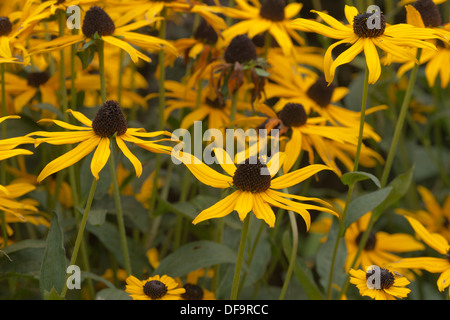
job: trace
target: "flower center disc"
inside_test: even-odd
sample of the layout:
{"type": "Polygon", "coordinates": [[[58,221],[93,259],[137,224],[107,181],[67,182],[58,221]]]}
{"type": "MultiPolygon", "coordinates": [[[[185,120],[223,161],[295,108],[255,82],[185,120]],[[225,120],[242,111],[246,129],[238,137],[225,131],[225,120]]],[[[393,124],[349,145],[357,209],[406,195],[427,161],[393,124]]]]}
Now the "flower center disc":
{"type": "Polygon", "coordinates": [[[188,283],[184,285],[185,293],[181,295],[182,298],[186,300],[202,300],[204,295],[203,289],[197,285],[188,283]]]}
{"type": "Polygon", "coordinates": [[[107,13],[101,8],[97,6],[92,6],[86,13],[85,17],[83,21],[82,31],[85,36],[92,38],[96,32],[102,36],[112,35],[115,30],[115,24],[107,13]]]}
{"type": "Polygon", "coordinates": [[[159,299],[163,297],[167,292],[168,291],[166,285],[162,282],[158,280],[153,280],[146,282],[143,288],[144,293],[152,299],[159,299]]]}
{"type": "Polygon", "coordinates": [[[361,37],[366,38],[374,38],[383,35],[386,27],[386,20],[384,15],[380,13],[379,16],[373,13],[363,13],[354,17],[353,24],[353,29],[355,34],[361,37]]]}
{"type": "Polygon", "coordinates": [[[239,62],[241,65],[252,60],[255,60],[257,57],[256,47],[252,40],[246,34],[242,34],[237,36],[233,38],[228,46],[225,51],[224,58],[227,63],[232,63],[239,62]]]}
{"type": "Polygon", "coordinates": [[[417,0],[413,5],[415,9],[419,12],[422,18],[425,27],[439,27],[442,23],[442,21],[440,13],[438,8],[435,3],[431,0],[417,0]]]}
{"type": "Polygon", "coordinates": [[[212,26],[203,19],[201,19],[201,21],[194,33],[193,36],[196,40],[204,41],[207,43],[211,44],[215,44],[218,40],[218,36],[216,32],[212,26]]]}
{"type": "Polygon", "coordinates": [[[12,30],[12,25],[8,17],[3,16],[1,17],[0,18],[0,36],[5,36],[9,34],[12,30]]]}
{"type": "MultiPolygon", "coordinates": [[[[387,270],[382,268],[378,268],[379,272],[380,289],[387,289],[391,287],[394,283],[395,279],[393,274],[387,270]]],[[[371,269],[373,270],[369,270],[366,274],[366,279],[368,279],[372,276],[377,272],[376,269],[371,269]]],[[[372,284],[375,284],[376,279],[373,279],[374,283],[372,284]]]]}
{"type": "Polygon", "coordinates": [[[255,157],[249,158],[243,163],[237,165],[237,168],[233,176],[233,185],[237,188],[242,191],[246,191],[254,193],[258,193],[266,191],[270,188],[271,180],[271,176],[265,173],[262,169],[267,167],[266,165],[261,163],[260,160],[255,157]]]}
{"type": "MultiPolygon", "coordinates": [[[[366,243],[363,249],[369,251],[374,250],[376,243],[376,236],[375,234],[371,232],[368,237],[366,243]]],[[[356,239],[356,244],[359,244],[361,240],[364,233],[365,232],[360,232],[356,239]]]]}
{"type": "Polygon", "coordinates": [[[333,84],[328,85],[324,77],[319,77],[315,83],[307,90],[307,93],[308,97],[315,101],[320,107],[324,108],[328,106],[330,104],[335,87],[333,84]]]}
{"type": "Polygon", "coordinates": [[[50,76],[47,72],[43,71],[44,72],[33,72],[29,73],[27,77],[27,81],[28,85],[34,87],[38,88],[39,86],[44,84],[49,80],[50,76]]]}
{"type": "Polygon", "coordinates": [[[296,103],[287,103],[284,107],[278,114],[278,118],[282,121],[285,126],[290,127],[295,126],[293,127],[298,127],[304,125],[307,121],[307,115],[303,105],[296,103]]]}
{"type": "Polygon", "coordinates": [[[260,16],[266,19],[273,21],[283,21],[285,18],[285,8],[286,4],[284,0],[264,0],[260,9],[260,16]]]}
{"type": "Polygon", "coordinates": [[[105,137],[109,137],[117,133],[118,136],[125,134],[128,128],[126,119],[120,106],[118,102],[111,100],[104,103],[97,113],[92,123],[92,127],[94,131],[98,136],[105,137]]]}

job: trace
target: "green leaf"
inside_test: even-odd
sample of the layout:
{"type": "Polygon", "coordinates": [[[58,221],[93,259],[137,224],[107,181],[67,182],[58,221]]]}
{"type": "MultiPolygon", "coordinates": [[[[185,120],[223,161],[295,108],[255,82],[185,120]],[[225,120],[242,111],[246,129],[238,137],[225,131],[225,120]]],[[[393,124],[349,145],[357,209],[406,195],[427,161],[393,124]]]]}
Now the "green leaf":
{"type": "Polygon", "coordinates": [[[46,242],[46,246],[43,257],[40,272],[40,289],[43,296],[46,291],[50,293],[53,288],[58,292],[62,291],[66,277],[66,262],[63,232],[58,219],[58,214],[55,212],[52,217],[50,229],[49,229],[46,242]]]}
{"type": "Polygon", "coordinates": [[[369,173],[358,171],[354,171],[356,172],[349,172],[342,175],[341,179],[342,183],[348,186],[350,186],[357,182],[362,181],[369,179],[373,181],[375,185],[379,188],[381,188],[381,184],[378,178],[375,176],[369,173]]]}
{"type": "Polygon", "coordinates": [[[373,210],[385,200],[393,189],[392,187],[388,187],[372,192],[368,193],[361,196],[350,202],[349,206],[344,223],[344,228],[346,229],[353,223],[367,213],[373,210]]]}
{"type": "Polygon", "coordinates": [[[203,240],[201,241],[191,242],[181,247],[163,259],[154,273],[160,275],[166,274],[172,277],[180,277],[186,275],[190,272],[203,268],[211,267],[211,266],[224,263],[236,263],[236,254],[230,247],[211,241],[203,240]]]}
{"type": "Polygon", "coordinates": [[[44,290],[43,297],[44,300],[65,300],[63,296],[62,298],[57,291],[53,286],[50,291],[44,290]]]}
{"type": "Polygon", "coordinates": [[[42,259],[45,249],[46,244],[44,240],[35,240],[27,239],[9,245],[0,251],[0,276],[11,274],[29,276],[38,276],[41,266],[42,259]]]}
{"type": "Polygon", "coordinates": [[[413,178],[414,172],[414,165],[406,172],[398,176],[393,180],[389,183],[388,187],[392,188],[392,190],[388,196],[377,208],[376,212],[375,219],[378,219],[381,214],[389,207],[391,206],[405,195],[411,184],[413,178]]]}
{"type": "Polygon", "coordinates": [[[105,288],[107,289],[100,290],[96,295],[96,300],[132,300],[132,298],[123,290],[122,290],[115,288],[105,288]]]}
{"type": "MultiPolygon", "coordinates": [[[[314,300],[324,300],[321,292],[314,280],[314,277],[311,271],[307,266],[305,262],[301,257],[297,256],[296,259],[296,263],[294,267],[294,273],[299,281],[305,293],[309,299],[314,300]]],[[[285,231],[283,235],[282,241],[285,255],[288,259],[290,257],[292,248],[291,243],[291,239],[289,231],[285,231]]]]}
{"type": "Polygon", "coordinates": [[[88,221],[91,225],[100,226],[104,223],[106,215],[108,211],[107,209],[93,209],[95,210],[90,210],[88,217],[88,221]]]}

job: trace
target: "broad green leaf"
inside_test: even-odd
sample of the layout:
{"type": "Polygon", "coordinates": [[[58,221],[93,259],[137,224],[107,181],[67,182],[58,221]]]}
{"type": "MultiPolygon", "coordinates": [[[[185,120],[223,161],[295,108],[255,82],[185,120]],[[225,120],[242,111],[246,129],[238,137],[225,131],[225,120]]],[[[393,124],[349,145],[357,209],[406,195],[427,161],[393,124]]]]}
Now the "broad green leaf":
{"type": "Polygon", "coordinates": [[[389,195],[393,188],[391,187],[387,187],[373,192],[370,192],[361,196],[350,202],[349,206],[344,223],[345,231],[351,224],[355,222],[364,215],[374,209],[384,201],[389,195]]]}
{"type": "Polygon", "coordinates": [[[358,171],[354,171],[356,172],[349,172],[342,175],[341,179],[342,183],[348,186],[350,186],[357,182],[362,181],[369,179],[373,181],[375,185],[379,188],[381,188],[381,184],[378,178],[373,175],[369,173],[358,171]]]}
{"type": "Polygon", "coordinates": [[[409,188],[414,174],[414,165],[406,172],[398,176],[393,180],[389,183],[388,187],[392,188],[392,190],[389,194],[387,198],[377,207],[375,219],[376,219],[389,207],[404,196],[409,188]]]}
{"type": "Polygon", "coordinates": [[[191,242],[181,247],[163,259],[158,267],[153,274],[161,275],[166,274],[172,277],[180,277],[186,275],[190,272],[203,268],[211,267],[211,266],[224,263],[236,263],[236,254],[230,247],[211,241],[203,240],[201,241],[191,242]]]}
{"type": "MultiPolygon", "coordinates": [[[[306,264],[300,256],[296,256],[296,263],[294,269],[294,273],[299,281],[305,293],[309,299],[314,300],[324,300],[321,292],[314,280],[314,277],[311,271],[306,265],[306,264]]],[[[284,252],[287,258],[290,258],[292,248],[291,241],[290,233],[285,230],[282,240],[284,252]]]]}
{"type": "Polygon", "coordinates": [[[58,214],[55,212],[52,217],[51,224],[48,232],[44,254],[42,261],[40,273],[40,289],[43,296],[45,291],[50,292],[53,288],[58,292],[62,291],[66,277],[66,261],[64,245],[64,235],[59,222],[58,214]]]}
{"type": "Polygon", "coordinates": [[[96,295],[96,300],[132,300],[132,298],[123,290],[122,290],[115,288],[105,288],[107,289],[100,290],[96,295]]]}
{"type": "Polygon", "coordinates": [[[90,210],[88,217],[88,221],[91,225],[100,226],[104,223],[106,215],[108,211],[105,209],[92,209],[94,210],[90,210]]]}
{"type": "MultiPolygon", "coordinates": [[[[316,261],[317,271],[320,277],[320,283],[325,288],[325,292],[328,292],[330,273],[335,246],[337,239],[337,235],[339,231],[339,221],[333,216],[333,222],[325,242],[319,250],[316,257],[316,261]]],[[[333,290],[337,287],[341,288],[346,280],[345,265],[347,257],[347,250],[344,237],[341,237],[337,249],[337,253],[335,257],[332,287],[333,290]]]]}
{"type": "Polygon", "coordinates": [[[13,274],[17,275],[32,276],[38,276],[40,271],[42,259],[46,244],[44,240],[35,240],[27,239],[9,245],[3,248],[0,252],[0,276],[13,274]]]}
{"type": "Polygon", "coordinates": [[[64,298],[59,295],[59,294],[53,286],[50,291],[44,290],[43,295],[43,299],[46,300],[64,300],[64,298]]]}

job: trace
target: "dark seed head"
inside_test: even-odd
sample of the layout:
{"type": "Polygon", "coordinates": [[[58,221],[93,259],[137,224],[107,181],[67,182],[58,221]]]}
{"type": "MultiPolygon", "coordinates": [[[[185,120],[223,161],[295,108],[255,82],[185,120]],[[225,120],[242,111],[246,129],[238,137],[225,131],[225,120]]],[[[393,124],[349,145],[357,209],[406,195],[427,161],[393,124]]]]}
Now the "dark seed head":
{"type": "Polygon", "coordinates": [[[201,19],[201,21],[199,25],[193,34],[193,37],[197,40],[203,41],[209,44],[214,44],[218,41],[218,36],[216,32],[212,26],[203,19],[201,19]]]}
{"type": "Polygon", "coordinates": [[[111,100],[104,103],[100,108],[92,122],[92,126],[94,131],[98,136],[105,137],[109,137],[117,133],[118,136],[122,135],[126,132],[128,127],[127,122],[124,115],[122,110],[118,102],[111,100]]]}
{"type": "Polygon", "coordinates": [[[233,38],[228,46],[225,51],[224,58],[227,63],[233,63],[238,62],[242,64],[256,59],[257,57],[256,47],[250,38],[245,34],[239,35],[233,38]]]}
{"type": "Polygon", "coordinates": [[[283,108],[278,114],[278,117],[282,122],[285,126],[290,127],[295,126],[293,127],[298,127],[304,125],[307,121],[307,115],[303,105],[296,103],[287,103],[283,108]]]}
{"type": "Polygon", "coordinates": [[[438,8],[435,3],[431,0],[417,0],[413,5],[417,11],[421,14],[422,19],[424,23],[425,27],[437,27],[441,25],[442,21],[440,13],[438,8]]]}
{"type": "Polygon", "coordinates": [[[144,293],[152,299],[154,300],[162,298],[167,292],[168,290],[166,285],[162,282],[158,280],[151,280],[147,282],[146,282],[143,288],[144,293]]]}
{"type": "Polygon", "coordinates": [[[330,104],[335,87],[333,84],[328,85],[328,84],[324,77],[319,77],[315,83],[307,90],[307,95],[313,100],[320,106],[324,108],[325,107],[326,107],[330,104]]]}
{"type": "Polygon", "coordinates": [[[386,20],[384,15],[380,13],[379,16],[374,13],[363,13],[354,17],[353,24],[353,30],[355,34],[361,37],[366,38],[374,38],[383,35],[386,27],[386,20]]]}
{"type": "MultiPolygon", "coordinates": [[[[366,272],[366,279],[368,279],[372,276],[379,270],[379,275],[377,275],[381,278],[379,279],[380,283],[380,289],[388,289],[394,284],[395,278],[393,274],[389,271],[385,269],[381,268],[376,268],[378,269],[373,268],[375,269],[371,269],[366,272]]],[[[376,279],[372,279],[373,283],[371,284],[375,285],[376,281],[376,279]]]]}
{"type": "Polygon", "coordinates": [[[233,185],[237,188],[242,191],[246,191],[254,193],[264,192],[270,188],[271,180],[271,176],[266,173],[267,168],[266,165],[260,162],[260,160],[255,157],[252,157],[247,159],[244,163],[238,164],[235,172],[233,178],[233,185]]]}
{"type": "Polygon", "coordinates": [[[96,32],[101,36],[111,35],[115,32],[115,27],[114,23],[108,14],[101,8],[97,6],[93,6],[87,11],[83,22],[82,31],[85,36],[92,38],[96,32]]]}
{"type": "MultiPolygon", "coordinates": [[[[368,237],[366,243],[364,247],[364,250],[369,251],[374,250],[376,243],[376,236],[375,234],[371,232],[368,237]]],[[[359,244],[362,238],[363,234],[363,232],[360,232],[356,239],[356,244],[359,244]]]]}
{"type": "Polygon", "coordinates": [[[283,0],[264,0],[262,3],[260,10],[260,16],[266,19],[274,21],[283,21],[285,18],[285,10],[286,2],[283,0]]]}
{"type": "Polygon", "coordinates": [[[0,18],[0,36],[7,36],[12,30],[12,25],[8,17],[3,16],[1,17],[0,18]]]}
{"type": "Polygon", "coordinates": [[[203,290],[200,286],[193,284],[188,283],[184,285],[185,293],[181,295],[181,298],[185,300],[202,300],[204,295],[204,291],[203,290]]]}
{"type": "Polygon", "coordinates": [[[28,74],[27,78],[27,82],[29,86],[35,87],[37,88],[45,83],[49,80],[50,76],[46,71],[42,71],[44,72],[32,72],[28,74]]]}

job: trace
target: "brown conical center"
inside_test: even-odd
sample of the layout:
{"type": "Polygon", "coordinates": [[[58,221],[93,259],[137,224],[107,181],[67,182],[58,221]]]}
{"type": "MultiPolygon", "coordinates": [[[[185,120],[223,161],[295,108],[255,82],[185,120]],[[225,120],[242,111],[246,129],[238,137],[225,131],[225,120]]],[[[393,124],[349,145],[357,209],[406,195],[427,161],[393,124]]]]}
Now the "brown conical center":
{"type": "Polygon", "coordinates": [[[204,295],[204,291],[199,285],[187,283],[183,286],[185,290],[185,293],[181,295],[182,299],[187,300],[202,300],[204,295]]]}
{"type": "Polygon", "coordinates": [[[119,136],[125,134],[128,128],[127,122],[122,110],[118,102],[111,100],[104,103],[100,108],[92,122],[92,127],[94,131],[98,136],[105,137],[110,137],[116,133],[119,136]]]}
{"type": "Polygon", "coordinates": [[[252,40],[245,34],[239,35],[233,38],[228,46],[225,51],[224,58],[227,63],[233,63],[238,62],[242,64],[256,59],[257,57],[256,47],[252,40]]]}
{"type": "Polygon", "coordinates": [[[246,191],[254,193],[264,192],[270,188],[271,180],[271,176],[267,174],[267,166],[259,161],[256,157],[249,158],[243,163],[237,165],[237,168],[233,176],[233,185],[237,188],[242,191],[246,191]]]}
{"type": "Polygon", "coordinates": [[[311,85],[307,91],[307,93],[308,97],[315,101],[317,104],[323,108],[327,107],[331,102],[335,87],[333,84],[328,85],[328,84],[324,77],[319,77],[316,82],[312,85],[311,85]]]}
{"type": "Polygon", "coordinates": [[[304,125],[307,121],[308,117],[304,108],[303,105],[296,103],[287,103],[283,108],[278,114],[278,117],[286,127],[298,127],[304,125]]]}
{"type": "Polygon", "coordinates": [[[266,19],[273,21],[283,21],[285,18],[285,10],[286,2],[283,0],[263,0],[260,10],[260,16],[266,19]]]}
{"type": "Polygon", "coordinates": [[[107,13],[101,8],[97,6],[93,6],[86,12],[85,17],[83,21],[82,31],[85,36],[92,38],[96,32],[101,36],[105,36],[114,34],[115,28],[115,24],[107,13]]]}
{"type": "Polygon", "coordinates": [[[374,38],[383,35],[386,27],[386,20],[384,15],[380,13],[377,18],[374,13],[363,13],[354,17],[353,24],[353,30],[355,34],[361,37],[366,38],[374,38]]]}
{"type": "Polygon", "coordinates": [[[440,13],[438,8],[435,3],[431,0],[417,0],[413,5],[416,10],[419,11],[420,14],[424,23],[425,27],[439,27],[442,23],[442,21],[440,13]]]}
{"type": "Polygon", "coordinates": [[[158,280],[151,280],[147,282],[146,282],[143,288],[144,293],[152,299],[154,300],[162,298],[168,291],[167,286],[162,282],[158,280]]]}
{"type": "Polygon", "coordinates": [[[7,36],[12,30],[12,25],[8,17],[3,16],[1,17],[0,18],[0,36],[7,36]]]}

